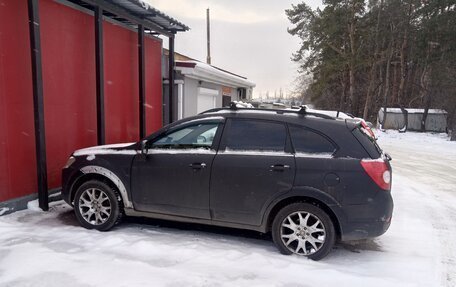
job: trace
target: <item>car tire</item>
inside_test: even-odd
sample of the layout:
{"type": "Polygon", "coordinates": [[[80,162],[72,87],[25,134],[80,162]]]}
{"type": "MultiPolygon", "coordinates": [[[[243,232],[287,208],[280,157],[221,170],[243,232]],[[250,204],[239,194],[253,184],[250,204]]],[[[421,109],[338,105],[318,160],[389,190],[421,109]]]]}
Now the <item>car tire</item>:
{"type": "Polygon", "coordinates": [[[287,255],[295,254],[303,256],[313,260],[319,260],[327,256],[334,246],[336,235],[334,225],[328,214],[318,207],[312,204],[299,202],[291,204],[286,206],[279,211],[275,217],[272,224],[272,236],[274,242],[281,253],[287,255]]]}
{"type": "Polygon", "coordinates": [[[74,200],[74,208],[77,219],[82,226],[88,229],[95,229],[101,231],[106,231],[110,229],[119,222],[122,216],[122,204],[121,199],[116,189],[110,186],[106,182],[95,180],[91,180],[84,183],[77,189],[74,200]]]}

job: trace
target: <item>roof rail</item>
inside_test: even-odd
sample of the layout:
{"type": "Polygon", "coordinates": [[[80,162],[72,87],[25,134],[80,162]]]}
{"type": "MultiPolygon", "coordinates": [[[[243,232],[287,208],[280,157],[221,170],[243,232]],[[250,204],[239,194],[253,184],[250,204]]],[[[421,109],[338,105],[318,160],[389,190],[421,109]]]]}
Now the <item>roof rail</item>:
{"type": "Polygon", "coordinates": [[[228,111],[237,111],[241,110],[248,111],[261,111],[274,112],[278,114],[292,113],[297,114],[304,115],[308,115],[322,118],[327,119],[335,119],[335,118],[328,115],[317,113],[311,112],[307,112],[307,107],[305,106],[301,106],[299,110],[298,109],[294,110],[288,109],[277,109],[255,108],[251,108],[237,107],[236,103],[235,102],[231,102],[228,107],[216,108],[205,111],[199,114],[203,114],[212,113],[225,110],[228,111]]]}

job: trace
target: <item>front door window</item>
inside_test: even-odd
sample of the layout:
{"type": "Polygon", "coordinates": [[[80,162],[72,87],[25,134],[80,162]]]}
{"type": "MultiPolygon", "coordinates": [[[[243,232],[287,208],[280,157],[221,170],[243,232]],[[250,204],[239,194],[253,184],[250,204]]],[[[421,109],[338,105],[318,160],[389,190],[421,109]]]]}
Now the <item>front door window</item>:
{"type": "Polygon", "coordinates": [[[170,132],[165,135],[152,143],[149,148],[152,149],[198,149],[202,148],[205,149],[209,149],[212,147],[214,138],[218,127],[218,123],[203,123],[189,126],[170,132]]]}

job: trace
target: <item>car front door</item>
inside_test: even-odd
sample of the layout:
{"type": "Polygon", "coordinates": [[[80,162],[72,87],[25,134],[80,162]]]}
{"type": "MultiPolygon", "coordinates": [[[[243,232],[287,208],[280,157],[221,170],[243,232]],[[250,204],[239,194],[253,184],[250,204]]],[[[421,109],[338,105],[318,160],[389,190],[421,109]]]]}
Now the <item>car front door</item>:
{"type": "Polygon", "coordinates": [[[216,153],[217,140],[223,123],[219,120],[205,120],[188,123],[171,130],[155,139],[150,140],[146,143],[147,155],[136,155],[132,167],[132,198],[135,209],[141,211],[206,219],[210,219],[209,206],[209,187],[211,166],[216,153]]]}
{"type": "Polygon", "coordinates": [[[213,214],[212,220],[260,226],[263,212],[270,202],[278,196],[291,190],[293,183],[295,171],[295,162],[291,147],[286,125],[280,122],[249,119],[232,119],[227,121],[220,147],[212,166],[210,206],[213,214]]]}

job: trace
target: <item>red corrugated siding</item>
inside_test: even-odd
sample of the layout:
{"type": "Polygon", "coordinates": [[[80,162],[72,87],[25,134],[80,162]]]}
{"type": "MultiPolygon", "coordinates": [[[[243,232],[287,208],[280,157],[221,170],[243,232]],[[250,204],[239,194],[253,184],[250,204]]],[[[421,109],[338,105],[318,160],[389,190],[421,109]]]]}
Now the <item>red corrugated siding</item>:
{"type": "MultiPolygon", "coordinates": [[[[93,16],[50,0],[40,0],[40,9],[46,138],[49,188],[59,187],[61,169],[71,152],[82,147],[96,145],[96,122],[94,32],[93,16]]],[[[27,6],[27,0],[0,0],[0,202],[36,192],[36,171],[33,114],[33,104],[27,6]]],[[[107,143],[131,141],[138,140],[139,113],[138,94],[137,34],[120,26],[104,22],[105,72],[105,118],[107,143]]],[[[147,132],[151,133],[161,127],[162,123],[161,48],[161,40],[146,37],[146,110],[147,132]]]]}
{"type": "Polygon", "coordinates": [[[46,138],[48,174],[48,188],[54,188],[61,185],[61,169],[73,150],[83,147],[97,145],[96,108],[94,22],[93,16],[50,0],[41,0],[40,8],[42,56],[46,138]]]}
{"type": "Polygon", "coordinates": [[[105,69],[105,102],[106,124],[106,143],[130,142],[137,141],[139,136],[138,77],[137,34],[120,26],[105,22],[103,27],[104,31],[105,59],[104,65],[105,69]]]}
{"type": "Polygon", "coordinates": [[[145,76],[146,78],[146,133],[149,134],[156,131],[162,127],[162,90],[161,67],[161,60],[162,44],[160,40],[146,37],[145,39],[146,61],[145,69],[146,68],[145,76]]]}
{"type": "MultiPolygon", "coordinates": [[[[137,33],[123,28],[117,25],[104,22],[105,59],[105,94],[106,128],[106,143],[130,142],[139,140],[139,110],[138,106],[139,102],[138,77],[138,58],[137,33]]],[[[146,124],[147,134],[155,131],[162,126],[162,96],[161,73],[161,40],[145,37],[146,63],[146,124]]]]}
{"type": "Polygon", "coordinates": [[[33,112],[32,85],[27,6],[27,1],[7,0],[0,0],[0,201],[31,194],[36,191],[36,169],[33,112]]]}

